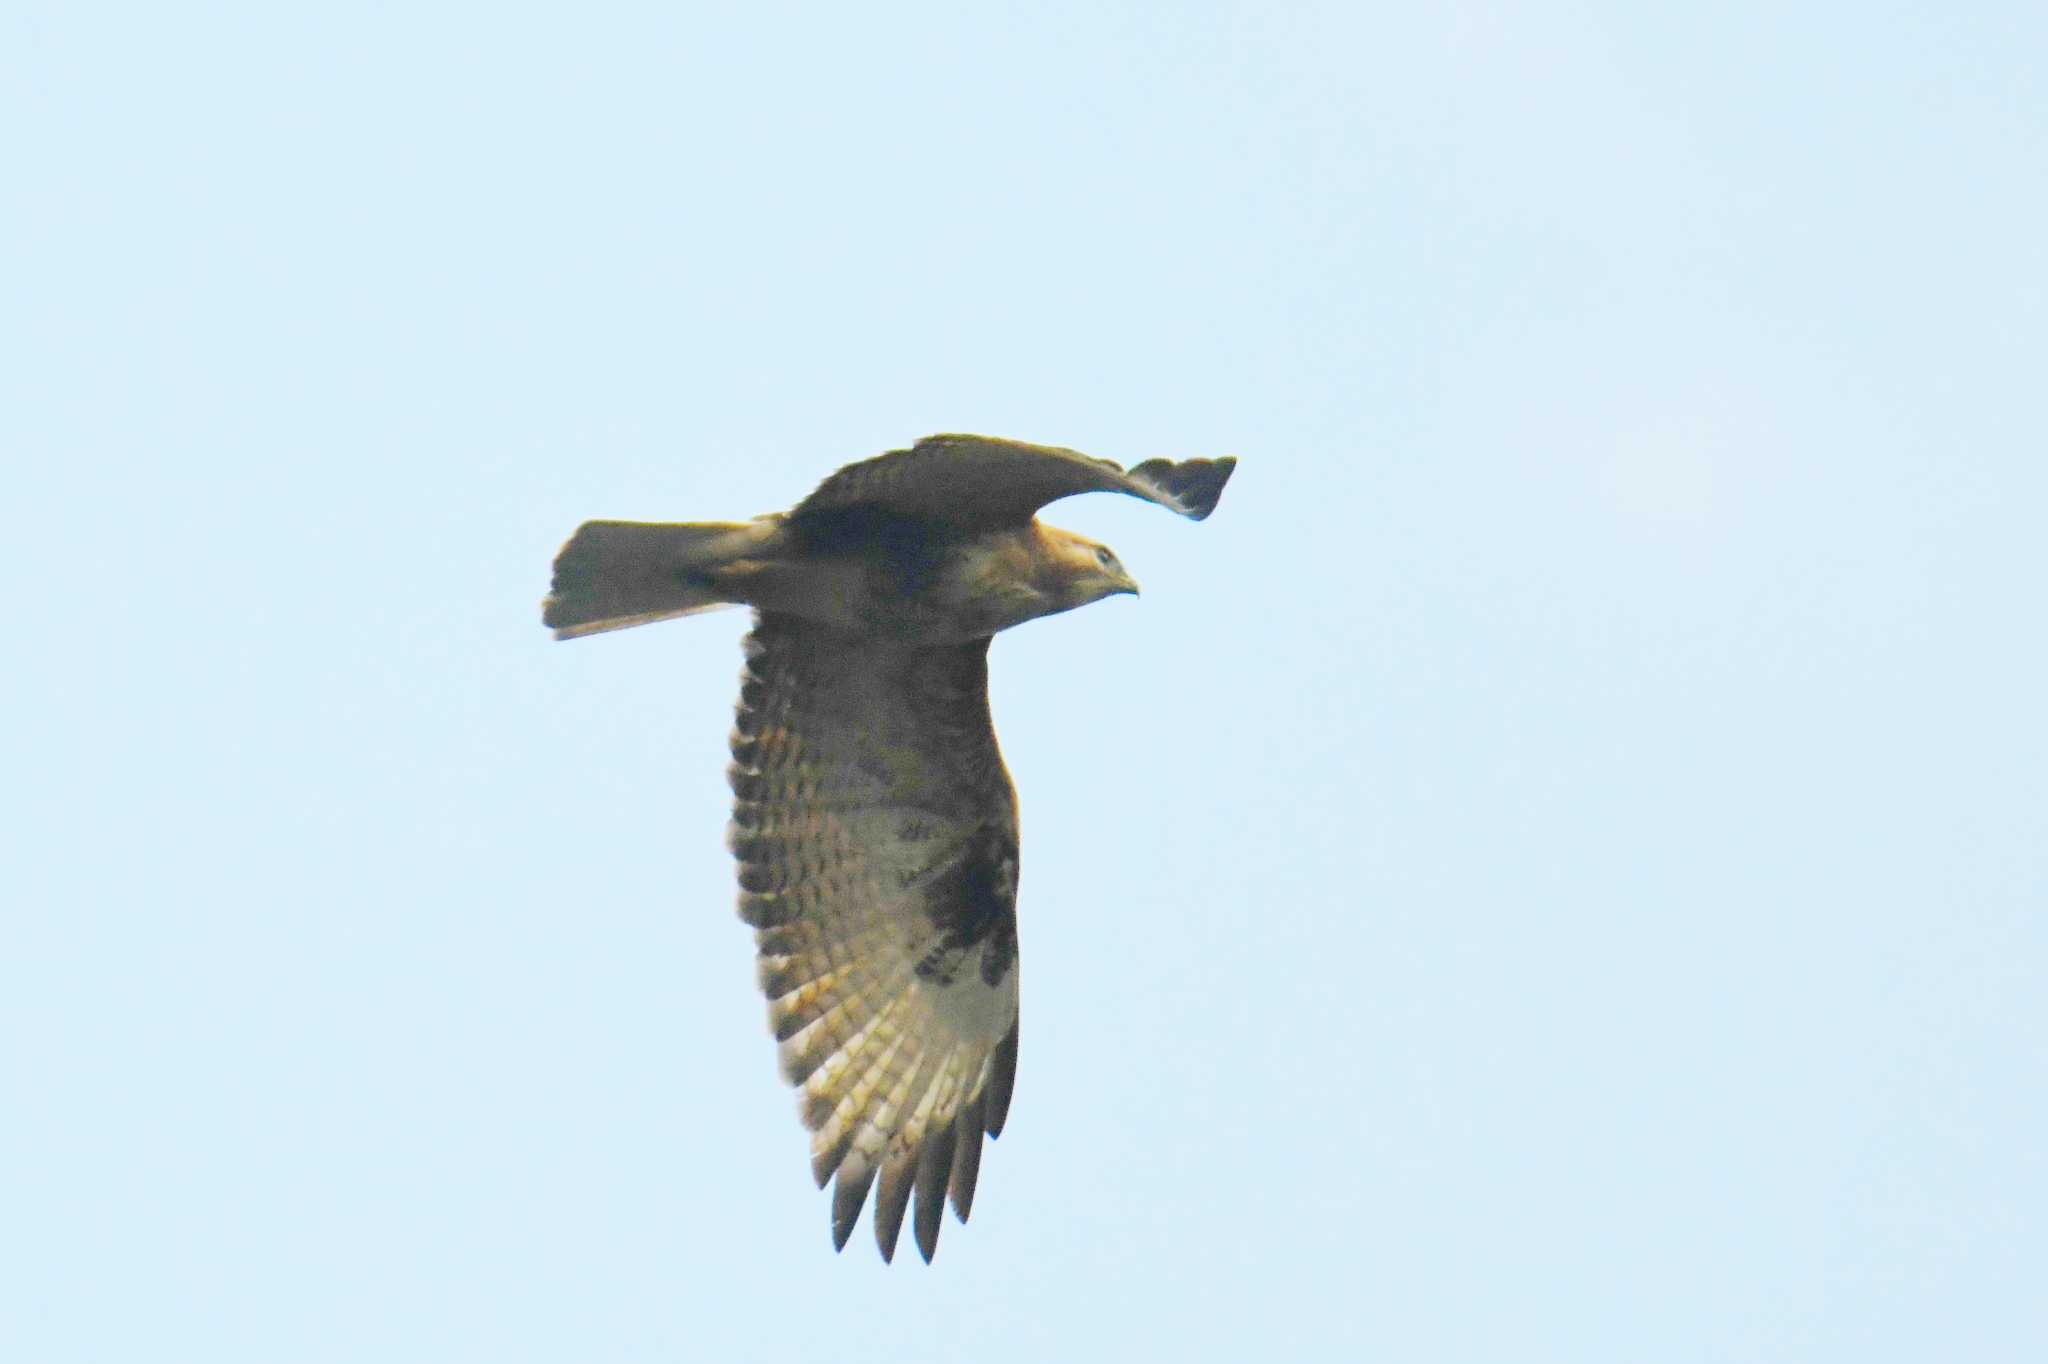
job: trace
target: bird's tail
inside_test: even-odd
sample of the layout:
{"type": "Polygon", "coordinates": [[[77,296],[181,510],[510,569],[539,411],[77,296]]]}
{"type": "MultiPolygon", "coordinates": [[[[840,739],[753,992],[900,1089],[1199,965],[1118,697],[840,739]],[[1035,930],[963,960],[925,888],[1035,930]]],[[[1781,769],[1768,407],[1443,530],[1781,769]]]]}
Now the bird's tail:
{"type": "Polygon", "coordinates": [[[720,586],[722,575],[764,549],[777,530],[772,518],[742,523],[649,523],[592,520],[579,527],[555,559],[552,588],[543,605],[543,622],[562,640],[689,615],[735,603],[738,599],[720,586]]]}

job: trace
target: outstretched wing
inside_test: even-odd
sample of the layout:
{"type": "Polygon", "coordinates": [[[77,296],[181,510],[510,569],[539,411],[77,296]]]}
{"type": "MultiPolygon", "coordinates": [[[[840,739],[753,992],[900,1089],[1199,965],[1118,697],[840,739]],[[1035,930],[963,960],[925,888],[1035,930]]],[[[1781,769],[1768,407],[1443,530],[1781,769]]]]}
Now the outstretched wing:
{"type": "Polygon", "coordinates": [[[973,530],[1026,523],[1047,502],[1090,491],[1115,491],[1142,498],[1199,521],[1212,511],[1235,465],[1235,458],[1146,461],[1126,471],[1116,464],[1065,449],[977,435],[950,434],[927,437],[908,449],[894,451],[840,468],[793,510],[793,516],[853,508],[869,508],[973,530]]]}
{"type": "Polygon", "coordinates": [[[733,741],[731,846],[739,862],[741,916],[756,928],[760,976],[785,1075],[801,1088],[801,1118],[812,1131],[813,1172],[821,1187],[834,1178],[833,1238],[842,1248],[877,1178],[874,1228],[884,1259],[891,1258],[914,1187],[918,1248],[931,1259],[947,1194],[962,1222],[971,1211],[983,1135],[997,1136],[1006,1118],[1016,1063],[1018,1004],[1014,907],[1018,866],[1015,794],[996,745],[987,702],[986,641],[936,648],[895,647],[772,613],[760,613],[746,644],[748,658],[733,741]]]}

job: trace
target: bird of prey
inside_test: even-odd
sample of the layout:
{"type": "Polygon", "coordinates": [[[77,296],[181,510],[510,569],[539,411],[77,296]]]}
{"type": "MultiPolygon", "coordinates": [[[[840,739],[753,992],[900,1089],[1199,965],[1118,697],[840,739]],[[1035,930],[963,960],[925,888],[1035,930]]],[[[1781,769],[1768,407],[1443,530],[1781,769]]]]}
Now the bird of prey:
{"type": "Polygon", "coordinates": [[[930,1261],[947,1197],[964,1223],[975,1193],[983,1137],[1001,1133],[1011,1100],[1018,1050],[1018,805],[989,716],[986,657],[994,633],[1138,587],[1108,547],[1034,519],[1041,506],[1074,493],[1120,491],[1200,521],[1215,508],[1235,459],[1148,460],[1129,470],[1069,450],[973,435],[943,435],[839,469],[790,511],[735,523],[586,522],[559,551],[542,619],[562,640],[743,603],[755,609],[732,742],[730,847],[738,862],[739,914],[756,932],[759,977],[785,1076],[798,1087],[817,1184],[833,1182],[832,1239],[842,1249],[877,1181],[873,1228],[884,1260],[891,1259],[914,1190],[916,1242],[930,1261]]]}

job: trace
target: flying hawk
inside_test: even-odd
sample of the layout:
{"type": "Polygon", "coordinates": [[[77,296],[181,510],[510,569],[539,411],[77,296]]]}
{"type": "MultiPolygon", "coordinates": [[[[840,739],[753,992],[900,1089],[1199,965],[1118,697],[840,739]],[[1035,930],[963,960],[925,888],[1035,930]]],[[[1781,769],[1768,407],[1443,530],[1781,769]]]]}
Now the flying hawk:
{"type": "Polygon", "coordinates": [[[798,1087],[818,1185],[834,1180],[832,1236],[841,1249],[878,1179],[873,1226],[883,1258],[890,1260],[914,1189],[916,1243],[932,1258],[947,1196],[964,1223],[974,1198],[983,1134],[999,1135],[1012,1097],[1018,1041],[1016,796],[991,727],[985,659],[994,633],[1138,587],[1108,547],[1034,520],[1041,506],[1072,494],[1107,490],[1140,497],[1199,521],[1214,510],[1235,459],[1150,460],[1129,470],[1068,450],[980,436],[943,435],[840,469],[790,511],[739,523],[586,522],[558,553],[543,622],[562,640],[743,603],[756,611],[732,740],[730,846],[738,862],[741,917],[756,930],[759,975],[785,1076],[798,1087]]]}

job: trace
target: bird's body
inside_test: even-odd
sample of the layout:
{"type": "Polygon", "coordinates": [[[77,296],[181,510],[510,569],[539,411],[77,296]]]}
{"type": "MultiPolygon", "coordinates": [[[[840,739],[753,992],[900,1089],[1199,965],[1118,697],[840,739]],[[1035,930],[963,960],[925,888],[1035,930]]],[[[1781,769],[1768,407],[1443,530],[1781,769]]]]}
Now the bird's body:
{"type": "Polygon", "coordinates": [[[1130,471],[1068,451],[980,437],[944,436],[844,468],[791,511],[741,523],[586,523],[562,549],[543,619],[564,639],[740,603],[756,608],[733,739],[731,847],[739,863],[740,915],[756,929],[760,980],[786,1076],[799,1087],[819,1185],[835,1178],[833,1237],[842,1246],[876,1182],[875,1232],[885,1258],[891,1256],[914,1189],[918,1246],[929,1260],[947,1195],[964,1222],[973,1201],[982,1136],[1001,1132],[1013,1087],[1017,1052],[1017,804],[989,719],[985,656],[996,631],[1138,587],[1105,546],[1034,520],[1042,503],[1079,491],[1121,490],[1200,519],[1214,507],[1234,460],[1151,461],[1130,471]]]}

